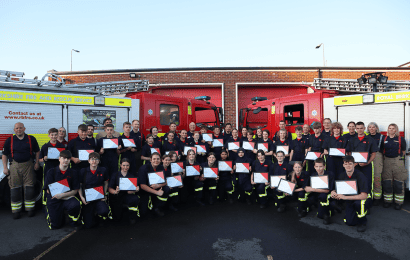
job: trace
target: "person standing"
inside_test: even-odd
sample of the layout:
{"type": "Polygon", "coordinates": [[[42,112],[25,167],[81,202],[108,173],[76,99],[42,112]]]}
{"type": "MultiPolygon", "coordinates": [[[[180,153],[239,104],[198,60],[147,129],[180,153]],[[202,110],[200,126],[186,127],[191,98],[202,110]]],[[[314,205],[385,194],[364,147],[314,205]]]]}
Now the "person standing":
{"type": "MultiPolygon", "coordinates": [[[[141,133],[140,128],[140,124],[139,120],[134,119],[132,122],[132,130],[130,133],[130,137],[139,143],[139,147],[142,148],[145,143],[145,137],[143,133],[141,133]]],[[[143,165],[143,161],[141,159],[141,149],[138,149],[135,153],[136,169],[138,170],[143,165]]]]}
{"type": "MultiPolygon", "coordinates": [[[[111,118],[105,118],[103,121],[103,125],[105,126],[109,124],[113,124],[113,123],[111,118]]],[[[102,132],[98,133],[95,139],[97,139],[97,140],[101,138],[106,136],[106,133],[104,131],[100,131],[102,132]]],[[[121,134],[119,132],[115,131],[114,130],[113,136],[116,138],[120,137],[121,134]]]]}
{"type": "Polygon", "coordinates": [[[35,184],[36,178],[34,170],[39,170],[39,160],[40,150],[36,138],[25,133],[25,128],[23,123],[19,122],[14,125],[15,135],[10,137],[5,141],[3,149],[2,158],[4,169],[4,174],[8,177],[10,189],[13,218],[17,219],[21,217],[20,211],[21,213],[23,202],[22,194],[24,189],[24,207],[28,214],[29,218],[35,216],[35,184]],[[7,168],[7,162],[10,162],[10,168],[7,168]],[[33,157],[35,157],[35,164],[33,161],[33,157]]]}
{"type": "Polygon", "coordinates": [[[78,137],[74,139],[69,142],[67,148],[71,153],[73,157],[71,159],[72,163],[71,164],[71,168],[72,168],[78,172],[80,172],[81,169],[89,167],[89,163],[85,160],[81,161],[79,158],[79,150],[95,150],[95,142],[90,141],[90,139],[87,139],[87,126],[84,124],[82,124],[78,126],[78,137]]]}
{"type": "Polygon", "coordinates": [[[67,148],[68,143],[65,139],[66,135],[67,135],[66,130],[64,127],[60,127],[58,130],[58,134],[57,139],[58,142],[64,145],[65,148],[67,148]]]}
{"type": "Polygon", "coordinates": [[[373,205],[378,207],[382,194],[382,177],[381,177],[383,170],[383,151],[381,150],[381,146],[382,146],[385,140],[386,136],[384,136],[380,133],[378,125],[374,122],[372,122],[368,124],[367,131],[369,134],[369,136],[373,138],[377,146],[378,151],[376,152],[376,156],[373,162],[374,162],[374,186],[373,184],[374,194],[373,205]]]}

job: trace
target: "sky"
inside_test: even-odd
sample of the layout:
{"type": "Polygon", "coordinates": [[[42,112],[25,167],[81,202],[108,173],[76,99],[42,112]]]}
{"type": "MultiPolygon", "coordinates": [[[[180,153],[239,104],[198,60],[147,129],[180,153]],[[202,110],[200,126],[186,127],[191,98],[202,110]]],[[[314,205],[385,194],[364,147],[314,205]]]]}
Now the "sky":
{"type": "Polygon", "coordinates": [[[120,69],[199,67],[323,66],[323,46],[315,50],[318,44],[323,43],[327,66],[366,67],[383,66],[394,67],[410,61],[410,0],[370,1],[275,1],[212,1],[140,1],[68,0],[36,1],[0,0],[0,70],[25,72],[25,78],[42,77],[49,70],[70,71],[72,48],[81,52],[72,54],[72,71],[120,69]]]}

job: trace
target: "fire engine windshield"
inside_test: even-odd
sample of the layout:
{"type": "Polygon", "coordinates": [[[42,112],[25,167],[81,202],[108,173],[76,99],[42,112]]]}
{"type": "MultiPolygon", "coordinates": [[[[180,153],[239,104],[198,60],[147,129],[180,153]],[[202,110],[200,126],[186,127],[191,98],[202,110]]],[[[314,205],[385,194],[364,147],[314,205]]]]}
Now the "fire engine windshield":
{"type": "Polygon", "coordinates": [[[247,111],[246,124],[247,127],[253,129],[258,129],[256,128],[261,127],[263,128],[267,126],[268,122],[268,109],[266,108],[258,108],[258,109],[247,111]]]}
{"type": "Polygon", "coordinates": [[[215,110],[208,108],[195,107],[195,113],[196,123],[199,124],[205,124],[209,126],[214,126],[217,122],[216,116],[215,114],[215,110]]]}

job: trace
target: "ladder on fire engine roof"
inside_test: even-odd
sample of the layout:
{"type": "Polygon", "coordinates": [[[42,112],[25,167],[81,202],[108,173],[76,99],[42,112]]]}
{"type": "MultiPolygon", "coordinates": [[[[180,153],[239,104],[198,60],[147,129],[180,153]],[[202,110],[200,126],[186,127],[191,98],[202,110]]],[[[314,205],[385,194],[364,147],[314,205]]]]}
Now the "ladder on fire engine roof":
{"type": "Polygon", "coordinates": [[[114,81],[108,82],[87,83],[81,84],[66,84],[66,80],[57,75],[50,73],[45,74],[41,80],[38,80],[37,77],[33,79],[27,79],[23,78],[25,72],[19,72],[0,70],[0,87],[5,87],[25,89],[46,90],[55,90],[67,92],[76,92],[92,94],[109,95],[118,95],[125,94],[129,92],[149,91],[149,81],[147,80],[114,81]],[[50,78],[53,80],[45,81],[46,78],[50,78]]]}
{"type": "MultiPolygon", "coordinates": [[[[327,90],[335,90],[341,92],[353,92],[357,93],[364,92],[373,92],[373,85],[368,83],[360,85],[357,80],[351,79],[342,79],[320,78],[315,78],[313,84],[316,89],[327,90]]],[[[410,90],[410,81],[386,81],[388,82],[383,84],[377,83],[377,92],[386,92],[404,90],[410,90]]]]}

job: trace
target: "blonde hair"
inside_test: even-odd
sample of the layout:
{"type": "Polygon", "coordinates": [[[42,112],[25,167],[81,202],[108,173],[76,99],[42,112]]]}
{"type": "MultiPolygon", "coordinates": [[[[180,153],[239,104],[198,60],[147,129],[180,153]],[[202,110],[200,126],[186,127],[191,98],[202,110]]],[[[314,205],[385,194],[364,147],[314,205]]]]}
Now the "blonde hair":
{"type": "Polygon", "coordinates": [[[396,132],[395,131],[395,136],[398,137],[399,137],[400,134],[399,129],[397,124],[393,123],[392,123],[387,127],[393,126],[394,127],[396,132]]]}
{"type": "Polygon", "coordinates": [[[370,133],[369,129],[369,125],[370,126],[372,125],[376,127],[376,133],[380,133],[379,127],[377,123],[373,122],[370,122],[367,127],[367,133],[370,133]]]}

